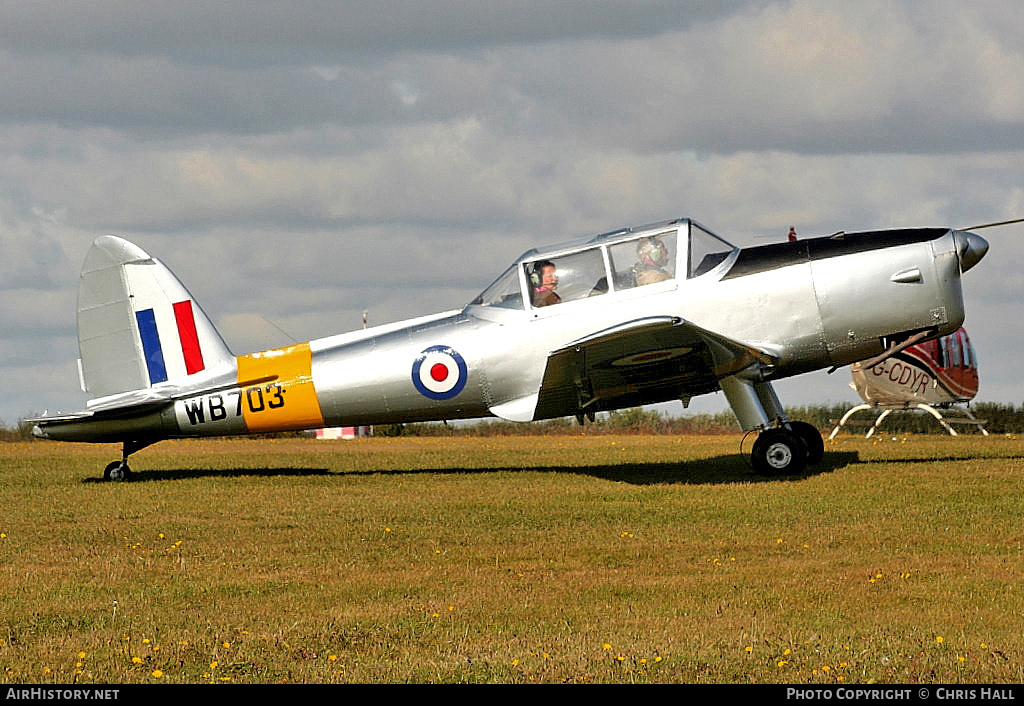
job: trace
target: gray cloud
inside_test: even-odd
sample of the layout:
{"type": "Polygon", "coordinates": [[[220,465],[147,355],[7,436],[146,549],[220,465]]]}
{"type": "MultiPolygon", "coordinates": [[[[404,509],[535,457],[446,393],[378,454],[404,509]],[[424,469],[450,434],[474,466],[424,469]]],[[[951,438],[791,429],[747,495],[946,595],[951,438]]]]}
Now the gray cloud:
{"type": "Polygon", "coordinates": [[[0,43],[27,54],[106,54],[126,57],[164,55],[185,63],[232,65],[261,68],[269,64],[308,64],[327,56],[419,54],[512,44],[529,44],[595,37],[646,37],[712,20],[758,4],[726,0],[710,3],[691,0],[583,0],[502,2],[495,0],[383,0],[372,2],[327,2],[320,0],[283,3],[264,0],[220,0],[167,4],[139,3],[123,0],[102,3],[41,1],[32,3],[6,3],[0,11],[0,43]]]}

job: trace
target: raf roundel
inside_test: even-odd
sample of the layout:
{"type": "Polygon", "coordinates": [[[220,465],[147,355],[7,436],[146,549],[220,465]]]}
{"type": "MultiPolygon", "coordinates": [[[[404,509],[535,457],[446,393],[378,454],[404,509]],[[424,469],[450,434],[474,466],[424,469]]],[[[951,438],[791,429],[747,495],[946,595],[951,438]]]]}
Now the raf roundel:
{"type": "Polygon", "coordinates": [[[458,352],[448,346],[436,345],[423,350],[414,362],[412,368],[412,382],[419,393],[433,400],[446,400],[455,397],[465,386],[467,378],[467,367],[464,359],[458,352]]]}

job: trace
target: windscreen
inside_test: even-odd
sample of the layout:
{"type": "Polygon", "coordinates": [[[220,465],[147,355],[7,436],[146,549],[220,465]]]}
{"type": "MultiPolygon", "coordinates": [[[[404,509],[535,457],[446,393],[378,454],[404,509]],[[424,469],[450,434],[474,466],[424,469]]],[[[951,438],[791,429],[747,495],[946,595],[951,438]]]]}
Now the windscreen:
{"type": "Polygon", "coordinates": [[[475,305],[513,309],[524,309],[521,287],[517,267],[513,265],[508,269],[478,297],[471,302],[475,305]]]}
{"type": "Polygon", "coordinates": [[[688,276],[692,278],[699,276],[709,271],[726,259],[734,251],[735,247],[707,231],[691,223],[690,236],[689,267],[688,276]]]}

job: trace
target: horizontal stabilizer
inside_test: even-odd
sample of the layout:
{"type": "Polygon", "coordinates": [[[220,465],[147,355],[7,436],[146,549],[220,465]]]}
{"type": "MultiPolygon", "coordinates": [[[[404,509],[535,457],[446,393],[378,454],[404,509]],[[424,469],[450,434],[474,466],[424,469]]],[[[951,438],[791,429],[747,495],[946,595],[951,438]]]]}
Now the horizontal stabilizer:
{"type": "Polygon", "coordinates": [[[150,389],[143,389],[92,400],[87,404],[87,411],[96,414],[117,410],[137,410],[143,407],[161,407],[172,401],[170,397],[150,389]]]}

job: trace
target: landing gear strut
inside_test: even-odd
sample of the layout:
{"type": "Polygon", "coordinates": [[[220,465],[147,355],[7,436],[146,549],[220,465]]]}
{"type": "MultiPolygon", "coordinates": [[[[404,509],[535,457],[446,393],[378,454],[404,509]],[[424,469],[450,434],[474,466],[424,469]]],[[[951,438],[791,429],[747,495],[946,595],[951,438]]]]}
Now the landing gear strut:
{"type": "Polygon", "coordinates": [[[780,403],[770,384],[751,375],[745,376],[741,373],[720,380],[720,384],[743,429],[747,431],[761,430],[751,453],[751,463],[755,472],[762,475],[795,475],[803,472],[807,466],[821,463],[824,455],[824,443],[820,433],[813,425],[805,422],[791,422],[787,419],[780,403]]]}

